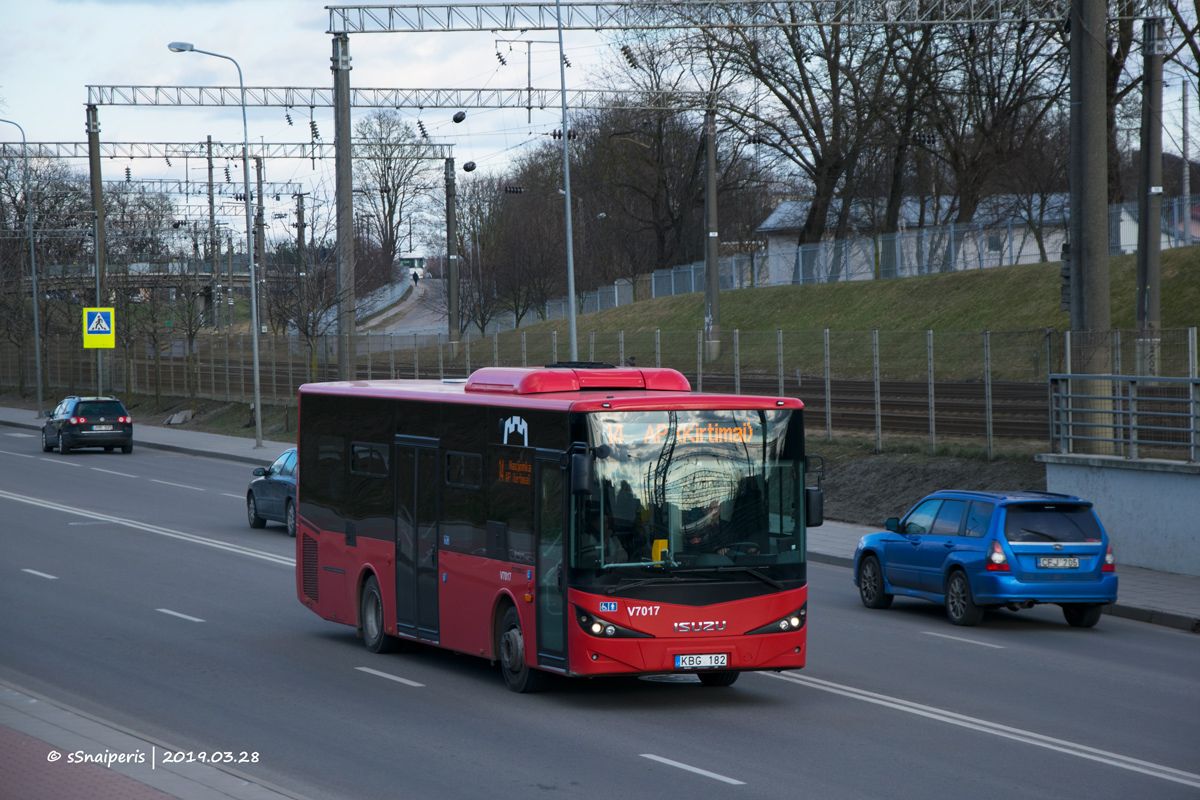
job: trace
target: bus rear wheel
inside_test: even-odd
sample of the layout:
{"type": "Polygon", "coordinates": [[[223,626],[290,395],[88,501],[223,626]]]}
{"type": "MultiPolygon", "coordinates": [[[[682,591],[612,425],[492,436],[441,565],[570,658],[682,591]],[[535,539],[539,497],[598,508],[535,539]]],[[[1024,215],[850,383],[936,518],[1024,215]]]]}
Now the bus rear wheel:
{"type": "Polygon", "coordinates": [[[697,675],[704,686],[709,687],[722,687],[729,686],[736,682],[741,673],[737,671],[717,671],[713,672],[699,672],[697,675]]]}
{"type": "Polygon", "coordinates": [[[359,620],[366,648],[372,653],[387,653],[396,650],[396,640],[385,633],[384,626],[384,609],[381,592],[376,577],[372,575],[366,580],[360,603],[360,616],[359,620]]]}
{"type": "Polygon", "coordinates": [[[508,605],[495,635],[495,650],[505,682],[510,690],[521,693],[539,692],[545,685],[547,677],[546,673],[529,667],[525,662],[525,651],[519,613],[514,606],[508,605]]]}

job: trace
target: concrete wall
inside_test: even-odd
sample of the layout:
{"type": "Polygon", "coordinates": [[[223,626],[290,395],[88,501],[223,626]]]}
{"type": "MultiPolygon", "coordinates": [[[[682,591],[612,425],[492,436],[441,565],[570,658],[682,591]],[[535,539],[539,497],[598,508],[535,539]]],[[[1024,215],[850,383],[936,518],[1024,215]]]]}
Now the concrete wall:
{"type": "Polygon", "coordinates": [[[1200,464],[1170,461],[1099,456],[1045,454],[1036,457],[1047,465],[1047,491],[1076,495],[1090,501],[1107,531],[1118,563],[1189,575],[1200,576],[1200,464]]]}

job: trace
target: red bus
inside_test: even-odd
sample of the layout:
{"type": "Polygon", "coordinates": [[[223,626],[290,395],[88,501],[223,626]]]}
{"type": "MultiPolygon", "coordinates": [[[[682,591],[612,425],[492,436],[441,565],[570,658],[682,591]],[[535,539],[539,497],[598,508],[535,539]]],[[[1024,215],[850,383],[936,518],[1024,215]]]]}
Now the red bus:
{"type": "Polygon", "coordinates": [[[483,368],[465,379],[361,381],[306,384],[300,388],[297,587],[299,601],[325,619],[355,626],[370,651],[382,653],[410,640],[498,661],[509,689],[537,691],[550,673],[577,676],[695,673],[708,686],[729,686],[742,671],[797,669],[806,663],[806,527],[822,523],[821,490],[806,487],[801,401],[792,398],[694,393],[684,375],[669,369],[620,368],[587,362],[536,368],[483,368]]]}

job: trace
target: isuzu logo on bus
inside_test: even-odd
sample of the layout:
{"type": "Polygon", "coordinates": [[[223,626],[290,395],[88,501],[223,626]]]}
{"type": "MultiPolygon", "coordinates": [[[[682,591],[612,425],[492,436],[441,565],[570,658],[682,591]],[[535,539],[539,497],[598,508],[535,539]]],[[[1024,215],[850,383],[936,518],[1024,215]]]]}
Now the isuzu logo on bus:
{"type": "Polygon", "coordinates": [[[726,627],[726,620],[719,621],[678,622],[674,623],[674,632],[690,632],[723,631],[726,627]]]}
{"type": "Polygon", "coordinates": [[[528,427],[527,422],[517,415],[504,420],[503,443],[509,445],[509,433],[516,433],[522,435],[522,442],[523,446],[528,446],[528,427]]]}

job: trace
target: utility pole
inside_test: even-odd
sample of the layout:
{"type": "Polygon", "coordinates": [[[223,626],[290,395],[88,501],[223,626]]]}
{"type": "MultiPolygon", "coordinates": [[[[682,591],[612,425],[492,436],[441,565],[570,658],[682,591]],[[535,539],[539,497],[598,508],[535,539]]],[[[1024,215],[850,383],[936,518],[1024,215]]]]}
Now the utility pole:
{"type": "Polygon", "coordinates": [[[304,200],[306,193],[297,193],[295,197],[297,202],[296,242],[297,254],[297,308],[296,325],[297,331],[302,331],[301,322],[305,314],[305,282],[306,278],[304,233],[306,225],[305,221],[304,200]]]}
{"type": "Polygon", "coordinates": [[[1182,151],[1183,163],[1182,186],[1182,199],[1183,203],[1182,214],[1183,236],[1185,245],[1190,246],[1192,242],[1192,208],[1190,178],[1191,167],[1190,160],[1189,135],[1189,94],[1190,78],[1185,74],[1182,80],[1182,151]]]}
{"type": "Polygon", "coordinates": [[[1138,374],[1153,375],[1157,373],[1156,338],[1160,322],[1162,161],[1162,86],[1163,64],[1162,48],[1163,24],[1159,17],[1144,20],[1141,143],[1139,182],[1139,213],[1136,304],[1136,325],[1139,331],[1138,374]]]}
{"type": "Polygon", "coordinates": [[[218,331],[220,327],[220,317],[221,311],[217,288],[220,284],[219,253],[219,241],[216,233],[213,179],[212,142],[212,137],[208,134],[207,143],[208,210],[209,214],[209,259],[211,267],[212,296],[214,300],[214,326],[218,331]]]}
{"type": "Polygon", "coordinates": [[[707,356],[709,362],[716,360],[720,354],[719,273],[719,236],[717,228],[716,145],[716,133],[715,110],[711,108],[705,114],[705,147],[706,151],[705,204],[707,233],[705,245],[705,272],[706,276],[705,317],[704,321],[707,356]]]}
{"type": "Polygon", "coordinates": [[[257,288],[256,296],[259,304],[257,318],[261,327],[263,318],[262,311],[263,299],[266,283],[265,252],[265,236],[263,186],[263,162],[261,157],[256,157],[257,201],[256,209],[255,238],[256,257],[255,261],[263,280],[257,288]]]}
{"type": "Polygon", "coordinates": [[[99,137],[100,127],[98,120],[98,113],[96,105],[89,104],[86,110],[87,120],[86,129],[88,138],[90,183],[93,210],[96,215],[94,234],[96,252],[97,306],[103,305],[102,300],[104,290],[106,265],[106,223],[103,196],[103,187],[99,137]]]}
{"type": "Polygon", "coordinates": [[[459,338],[459,290],[456,221],[456,199],[454,157],[445,160],[446,219],[447,231],[447,262],[443,275],[448,303],[448,334],[451,342],[457,342],[459,338]]]}
{"type": "Polygon", "coordinates": [[[355,260],[354,221],[352,201],[352,165],[350,99],[350,62],[348,34],[343,33],[333,36],[332,70],[334,77],[335,135],[335,164],[336,224],[338,248],[337,298],[338,366],[339,380],[352,380],[355,355],[352,351],[355,340],[355,260]]]}

